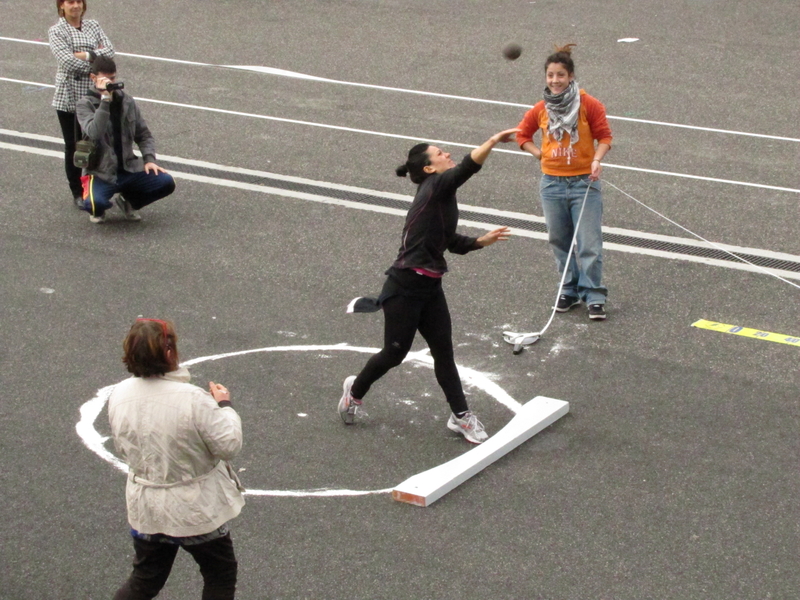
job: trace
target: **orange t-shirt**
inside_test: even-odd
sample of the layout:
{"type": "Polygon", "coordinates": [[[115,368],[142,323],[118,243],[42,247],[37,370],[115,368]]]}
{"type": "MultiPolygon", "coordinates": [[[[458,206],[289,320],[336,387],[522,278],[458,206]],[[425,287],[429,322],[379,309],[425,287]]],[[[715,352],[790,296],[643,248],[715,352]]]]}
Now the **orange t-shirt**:
{"type": "Polygon", "coordinates": [[[612,133],[607,121],[604,104],[581,89],[580,94],[581,105],[579,110],[578,125],[579,142],[571,146],[569,134],[564,134],[560,142],[551,137],[547,131],[549,122],[544,100],[540,101],[526,113],[518,127],[521,131],[516,134],[516,140],[520,147],[532,139],[537,130],[542,130],[542,149],[541,167],[543,173],[555,176],[573,176],[591,173],[591,163],[594,157],[595,147],[595,140],[610,145],[612,140],[612,133]]]}

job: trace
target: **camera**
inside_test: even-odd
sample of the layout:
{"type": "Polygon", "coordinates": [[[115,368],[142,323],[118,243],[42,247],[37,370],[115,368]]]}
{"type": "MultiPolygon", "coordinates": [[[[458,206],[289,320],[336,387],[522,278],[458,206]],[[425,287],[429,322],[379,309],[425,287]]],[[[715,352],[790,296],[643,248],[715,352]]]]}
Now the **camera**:
{"type": "Polygon", "coordinates": [[[106,86],[106,90],[110,92],[111,92],[124,89],[124,82],[109,82],[106,86]]]}

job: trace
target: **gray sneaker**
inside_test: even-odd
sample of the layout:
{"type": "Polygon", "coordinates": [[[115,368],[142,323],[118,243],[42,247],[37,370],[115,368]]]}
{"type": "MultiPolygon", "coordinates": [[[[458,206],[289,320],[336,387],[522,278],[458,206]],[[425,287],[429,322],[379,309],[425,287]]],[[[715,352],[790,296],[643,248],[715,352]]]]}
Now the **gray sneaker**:
{"type": "Polygon", "coordinates": [[[461,418],[456,417],[455,414],[451,414],[446,426],[454,432],[462,434],[468,442],[475,444],[480,444],[488,439],[488,434],[486,433],[483,425],[473,413],[469,411],[461,418]]]}
{"type": "Polygon", "coordinates": [[[356,399],[352,396],[351,391],[352,386],[357,376],[349,376],[344,380],[343,387],[343,394],[338,405],[338,411],[340,416],[345,424],[353,424],[356,415],[362,405],[362,400],[356,399]]]}
{"type": "Polygon", "coordinates": [[[105,214],[99,215],[100,216],[95,216],[90,214],[89,219],[91,223],[98,224],[105,223],[106,219],[106,218],[105,214]]]}
{"type": "Polygon", "coordinates": [[[140,221],[141,217],[138,212],[133,209],[129,201],[127,201],[120,193],[115,200],[116,204],[124,214],[126,219],[132,221],[140,221]]]}

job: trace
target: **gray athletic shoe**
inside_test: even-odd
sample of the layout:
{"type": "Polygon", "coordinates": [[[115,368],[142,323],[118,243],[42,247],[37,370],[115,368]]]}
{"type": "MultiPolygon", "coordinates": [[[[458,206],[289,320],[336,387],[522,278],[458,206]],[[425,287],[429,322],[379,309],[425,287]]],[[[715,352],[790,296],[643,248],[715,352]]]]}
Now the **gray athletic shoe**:
{"type": "Polygon", "coordinates": [[[469,411],[461,418],[456,417],[455,414],[451,414],[446,426],[454,432],[462,434],[468,442],[475,444],[480,444],[488,439],[488,434],[486,433],[483,425],[473,413],[469,411]]]}
{"type": "Polygon", "coordinates": [[[126,219],[132,221],[140,221],[141,217],[138,212],[133,209],[129,201],[127,201],[120,193],[115,200],[116,204],[124,214],[126,219]]]}
{"type": "Polygon", "coordinates": [[[338,405],[338,411],[340,416],[345,424],[353,424],[355,417],[362,405],[362,401],[354,398],[351,393],[351,388],[357,376],[349,376],[344,380],[343,387],[343,394],[338,405]]]}
{"type": "Polygon", "coordinates": [[[89,217],[90,222],[96,224],[106,223],[106,218],[105,214],[99,215],[100,216],[95,216],[90,214],[89,217]]]}

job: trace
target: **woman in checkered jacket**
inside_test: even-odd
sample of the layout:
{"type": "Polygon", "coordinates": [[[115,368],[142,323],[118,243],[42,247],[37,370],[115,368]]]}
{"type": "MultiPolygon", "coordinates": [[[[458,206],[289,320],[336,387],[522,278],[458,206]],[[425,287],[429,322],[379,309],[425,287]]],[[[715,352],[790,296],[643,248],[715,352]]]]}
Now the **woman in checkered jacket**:
{"type": "Polygon", "coordinates": [[[56,109],[65,143],[65,170],[75,205],[82,209],[81,169],[74,166],[73,161],[76,139],[80,139],[81,132],[75,116],[76,102],[88,92],[90,85],[89,75],[92,62],[96,56],[101,55],[113,58],[114,48],[96,20],[83,20],[87,7],[86,0],[55,0],[60,19],[48,32],[50,48],[57,60],[58,68],[56,77],[55,94],[52,104],[56,109]]]}

